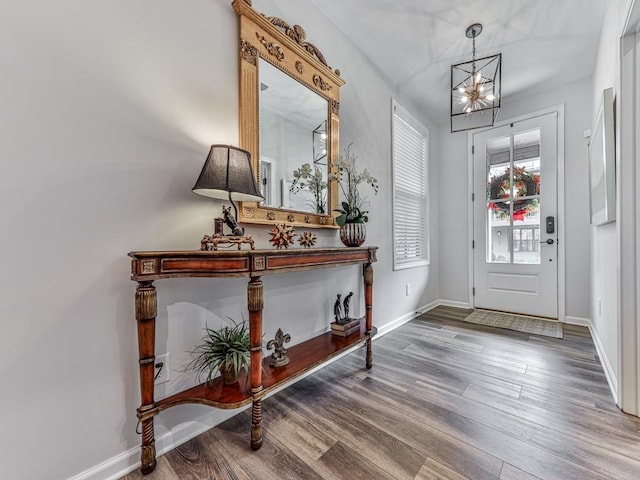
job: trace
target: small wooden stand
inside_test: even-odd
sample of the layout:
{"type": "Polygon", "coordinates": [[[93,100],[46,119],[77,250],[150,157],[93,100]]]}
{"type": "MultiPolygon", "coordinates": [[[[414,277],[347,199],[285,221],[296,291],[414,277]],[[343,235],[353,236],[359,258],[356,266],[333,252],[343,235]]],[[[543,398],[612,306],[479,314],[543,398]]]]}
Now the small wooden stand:
{"type": "Polygon", "coordinates": [[[245,243],[249,244],[251,250],[255,250],[254,241],[251,236],[239,236],[215,234],[211,236],[205,234],[201,242],[201,250],[206,251],[218,251],[218,245],[237,245],[239,251],[241,249],[241,245],[245,243]]]}

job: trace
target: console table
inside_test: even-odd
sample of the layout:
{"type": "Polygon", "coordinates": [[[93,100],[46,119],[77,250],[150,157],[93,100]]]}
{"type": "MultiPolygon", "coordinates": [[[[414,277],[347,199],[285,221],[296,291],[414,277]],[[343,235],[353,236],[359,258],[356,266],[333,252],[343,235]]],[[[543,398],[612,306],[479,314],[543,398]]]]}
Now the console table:
{"type": "Polygon", "coordinates": [[[268,393],[356,345],[366,344],[366,368],[372,367],[371,340],[375,332],[372,322],[373,280],[372,263],[376,261],[377,246],[376,247],[334,248],[283,250],[213,251],[169,251],[129,252],[132,262],[132,279],[138,283],[135,295],[135,311],[138,337],[141,401],[137,414],[142,427],[141,472],[145,474],[151,473],[156,465],[154,418],[160,411],[179,404],[196,403],[222,408],[234,408],[252,403],[251,449],[258,450],[262,444],[262,400],[268,393]],[[157,294],[153,284],[155,280],[187,277],[249,277],[247,293],[251,350],[250,389],[245,388],[247,372],[243,372],[235,385],[224,386],[219,376],[210,385],[202,384],[156,401],[154,397],[155,321],[157,313],[157,294]],[[274,368],[262,356],[262,332],[263,290],[261,276],[355,264],[363,264],[364,290],[366,313],[360,332],[346,337],[333,336],[328,332],[287,349],[291,362],[284,367],[274,368]]]}

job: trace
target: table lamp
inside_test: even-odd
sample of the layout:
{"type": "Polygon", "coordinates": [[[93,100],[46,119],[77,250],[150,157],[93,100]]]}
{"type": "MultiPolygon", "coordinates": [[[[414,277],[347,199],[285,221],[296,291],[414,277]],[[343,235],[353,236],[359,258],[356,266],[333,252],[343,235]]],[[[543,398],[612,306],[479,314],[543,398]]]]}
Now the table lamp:
{"type": "Polygon", "coordinates": [[[218,243],[224,243],[237,244],[239,250],[241,243],[250,243],[253,250],[253,241],[250,236],[244,237],[244,230],[238,226],[237,219],[238,213],[235,201],[260,201],[264,200],[256,183],[251,163],[251,157],[248,151],[228,145],[212,145],[208,156],[200,174],[192,190],[196,194],[218,199],[229,200],[234,209],[234,216],[231,215],[230,209],[223,207],[224,222],[233,230],[231,236],[221,235],[216,233],[213,237],[205,236],[202,241],[202,248],[208,247],[207,237],[212,241],[215,251],[218,243]],[[213,242],[215,236],[218,242],[213,242]]]}

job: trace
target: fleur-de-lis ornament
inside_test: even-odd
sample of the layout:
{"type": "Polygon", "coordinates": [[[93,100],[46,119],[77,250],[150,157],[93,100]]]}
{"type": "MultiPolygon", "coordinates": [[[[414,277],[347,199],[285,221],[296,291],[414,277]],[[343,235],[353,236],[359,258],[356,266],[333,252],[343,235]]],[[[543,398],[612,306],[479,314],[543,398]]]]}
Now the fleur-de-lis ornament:
{"type": "Polygon", "coordinates": [[[275,339],[271,340],[267,343],[266,348],[269,350],[273,349],[274,351],[271,356],[270,366],[275,367],[280,367],[288,364],[290,361],[289,357],[286,354],[286,349],[284,348],[284,344],[290,342],[291,338],[290,334],[284,334],[282,330],[279,328],[276,333],[275,339]]]}

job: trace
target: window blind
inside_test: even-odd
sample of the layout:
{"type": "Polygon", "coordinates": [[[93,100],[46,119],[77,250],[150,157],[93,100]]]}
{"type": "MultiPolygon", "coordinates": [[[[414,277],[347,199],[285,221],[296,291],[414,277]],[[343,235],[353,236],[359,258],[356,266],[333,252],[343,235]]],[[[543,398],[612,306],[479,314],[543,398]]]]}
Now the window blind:
{"type": "Polygon", "coordinates": [[[428,264],[429,260],[428,235],[427,186],[427,164],[428,132],[398,105],[394,101],[393,106],[392,134],[393,162],[393,231],[394,253],[394,269],[405,268],[428,264]]]}

